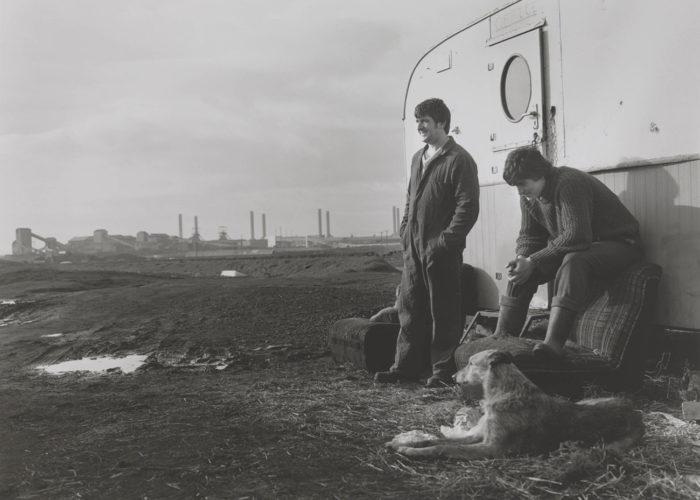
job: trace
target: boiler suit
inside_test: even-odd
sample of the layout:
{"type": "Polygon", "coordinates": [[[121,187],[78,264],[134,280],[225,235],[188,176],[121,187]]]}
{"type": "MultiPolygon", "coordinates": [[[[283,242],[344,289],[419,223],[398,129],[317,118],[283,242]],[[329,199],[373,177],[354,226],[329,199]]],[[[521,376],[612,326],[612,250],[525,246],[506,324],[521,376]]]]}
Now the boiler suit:
{"type": "Polygon", "coordinates": [[[460,310],[460,273],[466,236],[476,221],[479,210],[479,187],[476,164],[468,152],[449,137],[447,143],[424,165],[423,156],[427,146],[413,156],[406,205],[400,230],[404,264],[398,300],[398,310],[400,325],[395,360],[390,370],[409,378],[418,378],[427,368],[432,367],[432,374],[445,379],[453,374],[455,370],[452,354],[458,343],[463,325],[460,310]]]}

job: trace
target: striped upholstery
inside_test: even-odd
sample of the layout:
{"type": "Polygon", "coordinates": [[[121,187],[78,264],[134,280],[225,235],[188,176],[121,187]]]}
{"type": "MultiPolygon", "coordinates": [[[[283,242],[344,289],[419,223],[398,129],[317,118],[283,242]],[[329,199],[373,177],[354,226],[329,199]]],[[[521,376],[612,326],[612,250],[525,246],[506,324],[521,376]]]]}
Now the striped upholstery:
{"type": "Polygon", "coordinates": [[[572,334],[572,340],[579,345],[592,350],[597,354],[613,361],[619,366],[631,342],[632,336],[636,334],[639,326],[640,319],[649,307],[653,307],[659,280],[661,275],[661,268],[654,264],[643,263],[635,266],[605,287],[603,293],[590,302],[577,319],[572,334]]]}

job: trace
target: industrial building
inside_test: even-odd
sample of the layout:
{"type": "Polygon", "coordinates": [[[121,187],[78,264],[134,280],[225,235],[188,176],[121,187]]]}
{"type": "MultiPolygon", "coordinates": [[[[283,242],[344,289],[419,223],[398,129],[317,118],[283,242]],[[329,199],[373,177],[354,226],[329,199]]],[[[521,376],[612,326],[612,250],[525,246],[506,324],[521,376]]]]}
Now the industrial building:
{"type": "MultiPolygon", "coordinates": [[[[114,254],[133,254],[145,256],[171,256],[176,255],[188,257],[233,255],[243,253],[260,253],[270,248],[270,243],[267,237],[267,219],[264,213],[260,217],[260,237],[256,237],[256,219],[254,211],[249,211],[251,237],[234,239],[229,237],[225,226],[219,226],[218,239],[206,241],[201,238],[198,217],[194,215],[192,235],[186,239],[183,234],[183,215],[178,213],[178,236],[161,233],[149,233],[145,231],[138,231],[135,236],[129,235],[114,235],[104,228],[94,230],[92,236],[77,236],[72,238],[65,244],[58,242],[56,238],[39,236],[29,228],[16,228],[16,240],[12,244],[12,255],[22,260],[50,259],[63,254],[105,255],[114,254]],[[43,246],[33,246],[34,240],[43,243],[43,246]]],[[[400,222],[400,210],[396,207],[392,207],[393,232],[383,230],[379,235],[363,236],[335,237],[331,235],[331,210],[325,210],[325,218],[322,209],[317,210],[318,230],[317,234],[284,236],[280,234],[275,236],[275,249],[331,248],[374,245],[398,244],[398,229],[400,222]]]]}

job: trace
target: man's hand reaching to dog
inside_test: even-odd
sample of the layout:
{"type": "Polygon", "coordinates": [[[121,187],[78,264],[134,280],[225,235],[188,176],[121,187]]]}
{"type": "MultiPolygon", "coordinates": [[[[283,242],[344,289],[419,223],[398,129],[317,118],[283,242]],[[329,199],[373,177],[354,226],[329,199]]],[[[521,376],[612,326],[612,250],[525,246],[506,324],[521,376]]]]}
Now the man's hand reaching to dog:
{"type": "Polygon", "coordinates": [[[534,263],[528,258],[519,255],[515,259],[510,261],[506,266],[508,279],[515,284],[520,285],[524,284],[532,275],[535,269],[534,263]]]}

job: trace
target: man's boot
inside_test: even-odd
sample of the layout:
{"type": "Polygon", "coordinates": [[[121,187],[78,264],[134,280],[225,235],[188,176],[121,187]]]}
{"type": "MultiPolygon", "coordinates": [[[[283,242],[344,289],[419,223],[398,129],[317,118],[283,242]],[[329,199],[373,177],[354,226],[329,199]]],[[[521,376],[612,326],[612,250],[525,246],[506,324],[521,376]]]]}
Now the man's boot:
{"type": "Polygon", "coordinates": [[[568,338],[577,315],[577,311],[570,309],[556,306],[551,308],[548,326],[544,342],[537,344],[533,349],[533,354],[543,357],[556,358],[561,358],[564,354],[564,347],[565,343],[568,338]]]}
{"type": "Polygon", "coordinates": [[[528,306],[523,304],[511,297],[502,296],[500,300],[500,304],[499,315],[497,325],[493,335],[496,336],[518,336],[523,328],[528,311],[528,306]]]}

